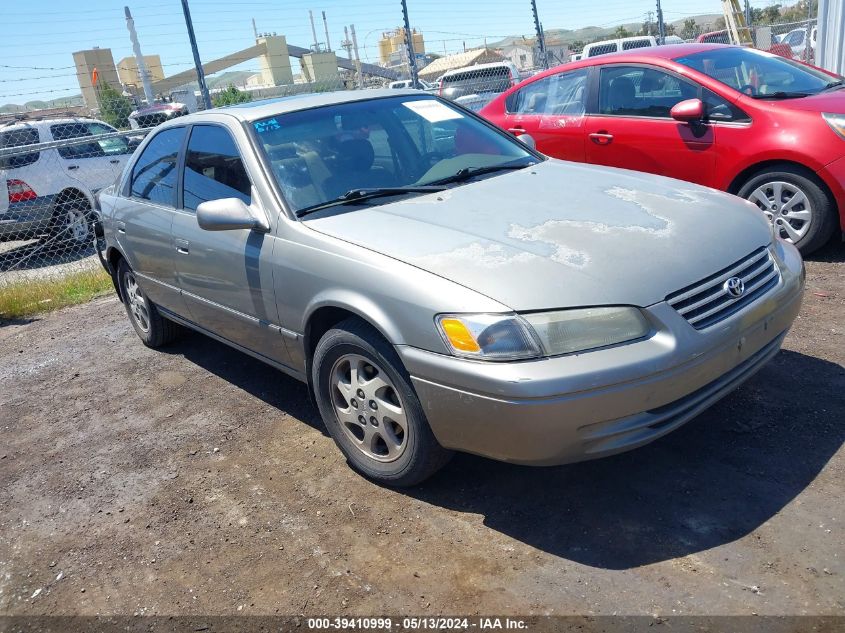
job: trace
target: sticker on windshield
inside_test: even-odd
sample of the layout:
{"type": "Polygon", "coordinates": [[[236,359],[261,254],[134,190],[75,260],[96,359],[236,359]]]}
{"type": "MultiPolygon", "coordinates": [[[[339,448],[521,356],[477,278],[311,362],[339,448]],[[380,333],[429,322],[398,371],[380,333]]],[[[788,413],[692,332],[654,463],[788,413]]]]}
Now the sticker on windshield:
{"type": "Polygon", "coordinates": [[[267,131],[280,129],[281,127],[275,118],[265,121],[257,121],[254,123],[254,127],[258,133],[262,133],[267,131]]]}
{"type": "Polygon", "coordinates": [[[433,123],[462,118],[460,113],[433,99],[427,99],[423,100],[417,100],[405,102],[402,105],[411,110],[420,116],[433,123]]]}

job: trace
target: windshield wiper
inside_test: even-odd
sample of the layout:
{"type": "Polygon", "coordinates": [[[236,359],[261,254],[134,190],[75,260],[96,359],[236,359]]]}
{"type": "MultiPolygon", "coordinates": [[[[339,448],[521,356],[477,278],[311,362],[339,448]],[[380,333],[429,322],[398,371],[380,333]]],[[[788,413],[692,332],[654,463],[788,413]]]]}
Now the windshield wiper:
{"type": "Polygon", "coordinates": [[[779,91],[774,93],[751,95],[752,98],[762,100],[771,100],[784,99],[801,98],[811,96],[812,93],[779,91]]]}
{"type": "Polygon", "coordinates": [[[433,181],[429,185],[436,185],[452,183],[464,181],[476,176],[501,171],[522,169],[536,164],[536,162],[514,164],[511,162],[498,165],[483,167],[467,168],[463,168],[459,170],[454,174],[448,177],[433,181]]]}
{"type": "Polygon", "coordinates": [[[830,90],[837,89],[843,87],[843,80],[836,80],[828,83],[822,90],[822,92],[830,90]]]}
{"type": "Polygon", "coordinates": [[[317,211],[331,207],[359,202],[374,198],[399,195],[411,193],[433,193],[442,191],[446,188],[441,186],[423,185],[425,186],[405,186],[374,188],[362,188],[350,190],[338,197],[319,204],[304,208],[296,212],[296,217],[302,217],[317,211]]]}

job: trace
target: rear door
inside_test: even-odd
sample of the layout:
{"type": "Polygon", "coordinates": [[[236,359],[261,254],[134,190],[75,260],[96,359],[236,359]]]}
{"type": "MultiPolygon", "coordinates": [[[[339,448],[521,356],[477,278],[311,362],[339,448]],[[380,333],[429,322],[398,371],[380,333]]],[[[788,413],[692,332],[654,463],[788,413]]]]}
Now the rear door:
{"type": "Polygon", "coordinates": [[[680,101],[699,97],[700,89],[698,85],[662,69],[645,65],[609,65],[600,67],[597,96],[591,105],[592,113],[587,117],[585,150],[587,162],[653,173],[702,184],[712,183],[715,171],[716,143],[714,126],[707,122],[692,124],[676,121],[670,117],[670,109],[680,101]]]}
{"type": "Polygon", "coordinates": [[[530,83],[510,95],[505,102],[504,128],[516,135],[527,134],[534,138],[539,151],[556,158],[584,162],[584,116],[587,94],[588,68],[554,74],[530,83]]]}
{"type": "Polygon", "coordinates": [[[264,214],[253,194],[252,182],[234,138],[225,126],[213,124],[192,125],[186,150],[181,190],[182,202],[174,217],[172,249],[178,281],[192,321],[215,334],[280,363],[287,364],[288,356],[280,331],[272,279],[273,269],[272,253],[275,241],[270,234],[246,229],[219,231],[205,231],[197,223],[196,210],[201,202],[227,198],[237,198],[256,209],[256,214],[264,214]]]}
{"type": "Polygon", "coordinates": [[[115,199],[116,208],[113,215],[115,238],[140,281],[142,288],[153,302],[162,307],[184,316],[187,312],[181,298],[175,275],[171,233],[176,200],[179,153],[185,140],[186,127],[166,128],[152,136],[134,165],[123,195],[115,199]]]}
{"type": "Polygon", "coordinates": [[[97,191],[111,184],[119,177],[131,152],[125,138],[119,137],[105,139],[92,138],[98,135],[117,132],[114,128],[94,122],[82,121],[55,123],[50,126],[50,133],[55,141],[80,139],[87,137],[92,137],[90,142],[61,146],[56,149],[61,159],[61,168],[67,172],[68,177],[79,182],[88,190],[97,191]]]}

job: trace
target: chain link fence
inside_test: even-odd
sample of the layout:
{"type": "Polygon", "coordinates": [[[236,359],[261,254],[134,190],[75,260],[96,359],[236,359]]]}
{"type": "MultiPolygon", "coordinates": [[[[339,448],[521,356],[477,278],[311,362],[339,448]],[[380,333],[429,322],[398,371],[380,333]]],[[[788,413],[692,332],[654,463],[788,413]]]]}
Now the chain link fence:
{"type": "Polygon", "coordinates": [[[95,256],[93,224],[96,214],[96,194],[117,180],[134,149],[148,130],[119,131],[98,119],[56,116],[45,119],[8,120],[0,125],[0,288],[95,268],[100,265],[95,256]]]}

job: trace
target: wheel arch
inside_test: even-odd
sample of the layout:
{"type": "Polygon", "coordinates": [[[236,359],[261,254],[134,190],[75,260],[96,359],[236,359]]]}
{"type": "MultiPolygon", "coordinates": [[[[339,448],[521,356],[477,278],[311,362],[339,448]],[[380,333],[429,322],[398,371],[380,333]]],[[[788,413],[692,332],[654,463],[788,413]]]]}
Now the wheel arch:
{"type": "Polygon", "coordinates": [[[110,268],[112,282],[118,297],[121,302],[124,302],[124,298],[121,293],[117,275],[118,268],[121,261],[126,259],[119,249],[113,246],[107,247],[106,258],[110,268]]]}
{"type": "Polygon", "coordinates": [[[301,346],[309,391],[313,399],[313,386],[311,374],[311,365],[316,346],[324,334],[338,324],[349,318],[356,318],[375,330],[392,346],[402,340],[398,330],[393,323],[375,303],[364,297],[343,295],[330,298],[326,297],[316,300],[306,311],[304,322],[301,346]]]}
{"type": "Polygon", "coordinates": [[[727,188],[727,192],[736,195],[745,183],[759,173],[776,169],[779,167],[787,167],[801,171],[807,177],[818,183],[833,202],[838,212],[838,205],[835,197],[832,191],[824,179],[817,174],[814,170],[799,162],[786,159],[771,159],[769,160],[761,161],[748,166],[735,176],[727,188]]]}
{"type": "Polygon", "coordinates": [[[57,205],[70,200],[85,200],[92,209],[94,208],[94,201],[92,196],[81,188],[73,186],[68,186],[63,189],[57,194],[54,205],[57,205]]]}

